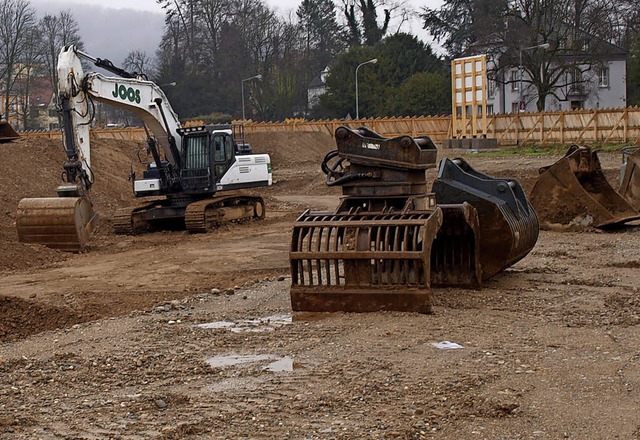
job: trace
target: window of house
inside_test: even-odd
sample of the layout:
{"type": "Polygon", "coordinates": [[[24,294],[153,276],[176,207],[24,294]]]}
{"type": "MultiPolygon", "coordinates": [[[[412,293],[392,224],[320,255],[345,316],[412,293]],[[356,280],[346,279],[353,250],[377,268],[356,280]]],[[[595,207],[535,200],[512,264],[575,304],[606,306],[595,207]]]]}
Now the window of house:
{"type": "Polygon", "coordinates": [[[599,87],[604,88],[609,87],[609,67],[608,65],[604,65],[599,67],[598,76],[598,83],[599,87]]]}
{"type": "Polygon", "coordinates": [[[511,113],[518,113],[519,111],[519,102],[517,101],[513,102],[512,103],[511,113]]]}
{"type": "Polygon", "coordinates": [[[519,79],[518,70],[512,70],[510,73],[511,91],[519,91],[519,79]]]}
{"type": "Polygon", "coordinates": [[[582,91],[582,71],[578,68],[574,68],[568,72],[568,83],[570,92],[577,93],[582,91]]]}
{"type": "Polygon", "coordinates": [[[488,99],[493,99],[495,96],[496,88],[496,84],[495,80],[491,79],[489,79],[487,83],[487,91],[488,99]]]}
{"type": "Polygon", "coordinates": [[[490,115],[494,114],[494,106],[492,104],[488,104],[486,108],[487,108],[487,114],[490,115]]]}

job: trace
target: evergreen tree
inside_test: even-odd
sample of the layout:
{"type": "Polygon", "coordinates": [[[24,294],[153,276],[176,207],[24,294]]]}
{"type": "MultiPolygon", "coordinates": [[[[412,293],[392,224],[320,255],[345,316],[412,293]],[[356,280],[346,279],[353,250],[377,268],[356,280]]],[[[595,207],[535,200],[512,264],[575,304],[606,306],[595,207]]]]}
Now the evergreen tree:
{"type": "Polygon", "coordinates": [[[447,114],[451,112],[451,81],[449,76],[440,72],[420,72],[410,77],[400,85],[395,101],[394,115],[399,116],[432,116],[440,114],[447,114]]]}
{"type": "MultiPolygon", "coordinates": [[[[404,114],[413,114],[412,109],[398,105],[401,88],[405,82],[418,73],[430,72],[446,78],[446,64],[432,52],[431,48],[418,40],[415,36],[404,34],[397,34],[386,38],[374,46],[362,46],[351,48],[348,52],[341,55],[333,66],[327,79],[327,93],[320,97],[320,106],[314,110],[314,117],[344,117],[348,115],[355,116],[355,70],[359,64],[370,59],[377,58],[378,62],[358,71],[358,110],[361,117],[394,116],[399,110],[404,114]]],[[[443,108],[441,94],[422,93],[424,102],[415,112],[430,108],[443,108]],[[437,104],[430,105],[432,100],[437,100],[437,104]]],[[[448,85],[443,89],[450,95],[450,86],[448,85]]],[[[421,94],[421,89],[415,92],[421,94]]]]}
{"type": "Polygon", "coordinates": [[[357,4],[361,17],[359,21],[356,12],[356,5],[353,3],[345,3],[345,7],[344,11],[347,22],[350,35],[349,42],[351,46],[359,44],[370,45],[374,45],[381,41],[387,31],[391,15],[388,9],[384,9],[384,17],[382,25],[378,24],[377,6],[375,0],[357,0],[357,4]]]}
{"type": "Polygon", "coordinates": [[[306,86],[326,67],[332,63],[337,56],[344,48],[344,33],[336,18],[335,6],[332,0],[303,0],[297,10],[299,40],[300,44],[300,56],[304,59],[297,70],[295,65],[289,65],[292,69],[301,71],[300,76],[301,84],[305,87],[298,87],[301,97],[301,101],[306,103],[306,86]]]}

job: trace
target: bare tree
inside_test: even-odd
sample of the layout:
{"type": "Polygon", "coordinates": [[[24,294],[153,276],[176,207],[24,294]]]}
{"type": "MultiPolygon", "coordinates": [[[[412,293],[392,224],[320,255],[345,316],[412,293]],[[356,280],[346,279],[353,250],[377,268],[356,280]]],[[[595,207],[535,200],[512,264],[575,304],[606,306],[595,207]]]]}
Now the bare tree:
{"type": "Polygon", "coordinates": [[[61,48],[73,44],[79,49],[84,49],[84,44],[80,38],[78,25],[70,10],[62,11],[57,15],[46,14],[39,22],[39,27],[42,33],[43,57],[44,64],[56,97],[58,89],[57,66],[57,58],[61,48]]]}
{"type": "Polygon", "coordinates": [[[378,16],[377,9],[379,5],[375,0],[342,0],[345,16],[350,34],[350,45],[357,45],[362,44],[369,45],[373,45],[379,42],[383,38],[387,31],[391,17],[390,9],[384,8],[384,17],[382,25],[378,25],[378,16]],[[357,16],[356,7],[361,15],[360,21],[357,16]]]}
{"type": "Polygon", "coordinates": [[[24,49],[20,57],[20,61],[15,70],[17,79],[15,83],[15,95],[18,102],[16,106],[16,115],[22,129],[30,129],[29,123],[31,108],[33,104],[31,98],[34,83],[38,77],[42,74],[41,69],[42,54],[40,45],[41,37],[39,30],[35,26],[28,29],[24,37],[25,41],[24,49]]]}
{"type": "Polygon", "coordinates": [[[123,69],[148,77],[153,77],[154,74],[152,64],[152,59],[148,56],[146,51],[139,50],[133,50],[128,53],[123,62],[123,69]]]}
{"type": "Polygon", "coordinates": [[[7,120],[13,104],[17,106],[14,87],[19,77],[20,66],[21,58],[28,45],[32,43],[30,39],[30,30],[36,25],[35,12],[30,6],[28,0],[0,0],[0,65],[4,66],[0,69],[4,106],[4,116],[7,120]]]}
{"type": "Polygon", "coordinates": [[[523,89],[533,89],[536,93],[526,94],[536,100],[537,109],[541,111],[545,110],[547,97],[553,96],[560,101],[566,101],[586,96],[590,92],[586,89],[592,81],[591,74],[600,61],[602,54],[609,53],[617,49],[607,40],[607,31],[612,13],[612,9],[607,3],[600,0],[514,0],[506,16],[506,29],[500,33],[493,34],[489,44],[496,52],[500,52],[500,62],[491,73],[498,82],[508,83],[519,82],[523,89]],[[527,74],[509,78],[506,72],[518,65],[527,74]]]}

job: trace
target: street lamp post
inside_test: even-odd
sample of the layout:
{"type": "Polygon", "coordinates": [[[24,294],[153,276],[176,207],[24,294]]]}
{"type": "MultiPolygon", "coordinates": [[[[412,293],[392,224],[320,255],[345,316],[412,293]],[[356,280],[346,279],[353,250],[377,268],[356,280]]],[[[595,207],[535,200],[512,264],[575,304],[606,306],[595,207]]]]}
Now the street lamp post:
{"type": "Polygon", "coordinates": [[[372,63],[374,64],[378,62],[377,58],[376,58],[369,60],[360,64],[356,67],[355,74],[355,85],[356,107],[356,119],[359,119],[359,112],[358,91],[358,69],[362,66],[366,64],[372,63]]]}
{"type": "Polygon", "coordinates": [[[523,51],[530,50],[534,50],[540,48],[547,49],[551,45],[548,43],[544,43],[542,44],[536,45],[528,47],[520,47],[519,54],[519,92],[518,111],[524,111],[526,106],[523,103],[523,74],[522,76],[523,70],[522,55],[523,51]]]}
{"type": "Polygon", "coordinates": [[[246,120],[245,113],[245,107],[244,88],[244,83],[249,80],[258,79],[258,80],[262,79],[262,75],[258,74],[249,78],[243,79],[241,82],[242,103],[242,121],[246,120]]]}

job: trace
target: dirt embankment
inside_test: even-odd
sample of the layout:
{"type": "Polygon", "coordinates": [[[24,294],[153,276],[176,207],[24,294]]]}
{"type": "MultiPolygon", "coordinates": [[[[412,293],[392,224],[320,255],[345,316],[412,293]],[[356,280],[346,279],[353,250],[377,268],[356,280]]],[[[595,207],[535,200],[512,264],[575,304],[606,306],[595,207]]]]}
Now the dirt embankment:
{"type": "MultiPolygon", "coordinates": [[[[15,225],[16,210],[20,199],[27,197],[56,197],[55,189],[60,184],[65,154],[60,140],[22,138],[14,142],[0,144],[0,153],[4,159],[0,165],[0,271],[6,274],[35,273],[40,270],[62,268],[66,261],[89,259],[100,265],[102,258],[97,255],[117,253],[127,248],[155,249],[160,253],[165,252],[163,246],[178,243],[186,236],[183,232],[165,232],[136,238],[113,235],[111,219],[115,209],[136,203],[128,177],[133,168],[139,173],[144,167],[139,164],[137,151],[145,147],[142,143],[112,140],[93,139],[91,147],[91,163],[95,176],[92,197],[95,208],[100,213],[100,221],[93,240],[90,255],[75,255],[40,246],[18,243],[15,225]]],[[[71,325],[104,316],[122,313],[173,297],[187,295],[194,289],[207,283],[202,281],[185,281],[177,293],[154,290],[154,285],[137,290],[137,295],[119,298],[115,295],[110,297],[94,292],[80,281],[76,288],[82,292],[83,301],[75,301],[73,293],[64,292],[75,284],[71,280],[61,276],[56,282],[61,284],[58,295],[51,296],[36,292],[15,296],[25,286],[17,286],[10,291],[0,291],[0,340],[20,338],[30,334],[71,325]]],[[[291,221],[301,210],[297,203],[305,198],[294,196],[290,199],[276,199],[274,194],[298,194],[303,187],[311,194],[314,188],[324,189],[318,176],[320,159],[336,144],[330,136],[317,133],[305,133],[294,135],[286,133],[278,136],[258,135],[247,137],[257,152],[271,154],[274,167],[274,186],[258,193],[267,198],[268,210],[291,209],[285,216],[291,221]]],[[[240,274],[243,268],[239,267],[216,277],[214,284],[231,288],[243,278],[240,274]]],[[[255,276],[264,276],[274,271],[254,269],[255,276]]],[[[238,231],[251,231],[251,225],[239,225],[238,231]]],[[[210,236],[227,233],[232,228],[226,227],[210,236]]],[[[142,270],[145,265],[134,265],[142,270]]],[[[130,263],[122,262],[123,267],[130,263]]]]}

